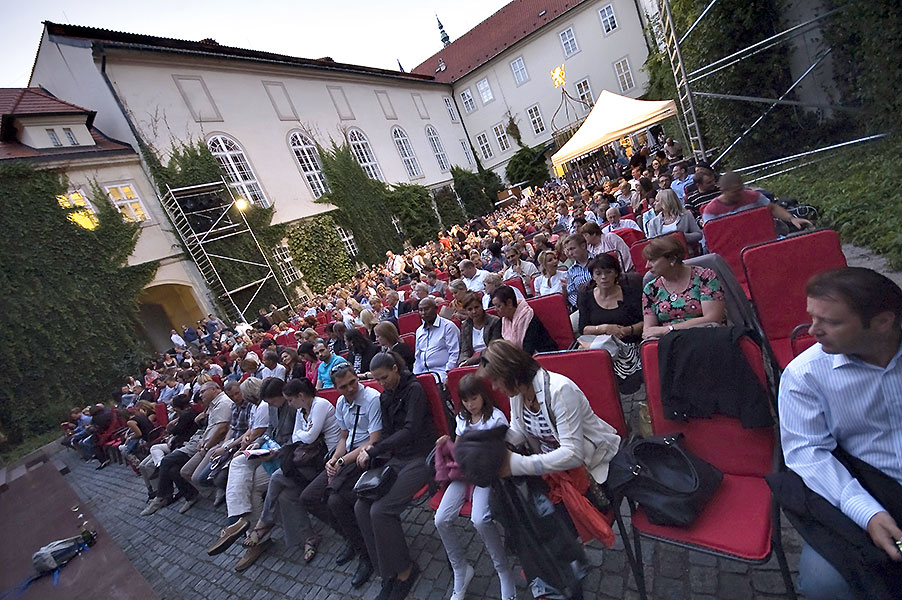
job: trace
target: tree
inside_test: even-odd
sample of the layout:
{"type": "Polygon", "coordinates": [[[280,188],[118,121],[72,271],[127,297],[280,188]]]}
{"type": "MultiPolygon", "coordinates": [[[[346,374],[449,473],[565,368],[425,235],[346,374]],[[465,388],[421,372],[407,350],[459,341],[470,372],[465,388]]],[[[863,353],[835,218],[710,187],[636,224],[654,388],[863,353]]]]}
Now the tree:
{"type": "Polygon", "coordinates": [[[444,186],[434,192],[435,203],[441,219],[443,227],[449,228],[455,224],[461,224],[465,219],[464,214],[457,196],[454,191],[450,186],[444,186]]]}
{"type": "Polygon", "coordinates": [[[524,146],[509,160],[506,170],[507,179],[513,184],[523,182],[532,187],[541,187],[549,178],[549,172],[540,146],[534,147],[524,146]]]}
{"type": "Polygon", "coordinates": [[[455,166],[451,170],[455,188],[465,208],[466,216],[470,218],[483,215],[492,210],[494,201],[489,200],[484,189],[485,185],[480,174],[455,166]]]}
{"type": "Polygon", "coordinates": [[[423,186],[411,184],[396,184],[388,193],[388,204],[395,209],[405,236],[414,246],[419,246],[434,239],[439,228],[439,221],[432,204],[432,199],[428,190],[423,186]]]}
{"type": "Polygon", "coordinates": [[[62,209],[58,196],[65,195],[68,186],[58,175],[22,164],[0,164],[0,251],[4,265],[0,272],[0,305],[4,306],[0,340],[0,428],[0,436],[15,445],[25,437],[52,430],[67,416],[69,408],[106,400],[121,383],[123,374],[137,372],[149,353],[137,336],[138,295],[153,278],[159,264],[154,262],[131,267],[126,264],[137,242],[140,224],[126,222],[96,185],[93,197],[97,226],[89,230],[77,224],[79,209],[62,209]]]}

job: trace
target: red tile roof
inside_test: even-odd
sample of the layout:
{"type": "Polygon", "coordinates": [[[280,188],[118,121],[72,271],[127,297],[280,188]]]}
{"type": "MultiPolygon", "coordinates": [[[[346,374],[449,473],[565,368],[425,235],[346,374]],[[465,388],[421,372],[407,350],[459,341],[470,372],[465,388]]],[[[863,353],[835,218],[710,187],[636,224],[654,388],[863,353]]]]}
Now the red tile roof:
{"type": "Polygon", "coordinates": [[[93,126],[89,130],[95,142],[95,146],[70,146],[36,149],[14,141],[8,142],[0,141],[0,161],[12,159],[23,159],[32,162],[44,162],[69,159],[79,159],[99,155],[106,157],[112,154],[119,155],[137,154],[130,145],[115,140],[107,137],[93,126]]]}
{"type": "Polygon", "coordinates": [[[213,39],[207,38],[198,42],[115,31],[99,28],[62,24],[45,21],[44,24],[50,34],[65,37],[100,41],[113,46],[119,45],[148,50],[161,50],[191,54],[201,54],[293,65],[331,71],[340,71],[390,77],[427,82],[435,82],[431,73],[424,75],[337,62],[328,57],[320,59],[309,59],[221,45],[213,39]]]}
{"type": "Polygon", "coordinates": [[[413,69],[412,73],[433,75],[438,82],[451,83],[459,79],[566,12],[588,0],[514,0],[413,69]],[[440,57],[446,66],[445,71],[438,71],[440,57]]]}

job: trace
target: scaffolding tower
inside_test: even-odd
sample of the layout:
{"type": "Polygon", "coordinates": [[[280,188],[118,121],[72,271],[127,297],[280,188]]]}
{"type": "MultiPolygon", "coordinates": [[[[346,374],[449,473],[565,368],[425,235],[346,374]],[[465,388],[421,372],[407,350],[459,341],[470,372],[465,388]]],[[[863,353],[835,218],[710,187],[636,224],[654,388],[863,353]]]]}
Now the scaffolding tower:
{"type": "Polygon", "coordinates": [[[275,281],[286,303],[291,304],[268,259],[244,214],[248,201],[236,195],[225,179],[209,183],[177,188],[169,187],[161,202],[185,247],[199,270],[208,287],[233,319],[247,320],[247,312],[262,289],[271,280],[275,281]],[[224,283],[214,261],[230,261],[252,266],[255,279],[240,284],[230,289],[224,283]],[[210,245],[235,236],[250,236],[259,255],[239,256],[227,251],[228,245],[221,245],[218,252],[210,252],[210,245]],[[246,303],[239,300],[237,296],[247,291],[253,291],[246,303]],[[237,213],[239,220],[232,217],[237,213]]]}

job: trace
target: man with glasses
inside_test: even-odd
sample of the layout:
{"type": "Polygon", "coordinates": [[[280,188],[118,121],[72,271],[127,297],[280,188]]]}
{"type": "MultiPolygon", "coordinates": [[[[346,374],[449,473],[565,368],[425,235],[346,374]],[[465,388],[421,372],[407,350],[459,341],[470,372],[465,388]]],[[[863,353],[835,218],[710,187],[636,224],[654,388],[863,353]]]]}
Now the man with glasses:
{"type": "Polygon", "coordinates": [[[437,373],[443,383],[446,379],[448,370],[457,367],[460,346],[459,341],[460,332],[456,325],[443,317],[438,316],[437,306],[434,298],[428,297],[420,301],[418,309],[422,322],[415,335],[415,351],[414,374],[431,373],[437,373]]]}
{"type": "Polygon", "coordinates": [[[326,389],[335,387],[332,377],[332,371],[338,366],[343,364],[347,365],[348,363],[345,359],[338,355],[333,353],[324,343],[319,342],[314,346],[314,351],[321,362],[317,369],[317,389],[326,389]]]}
{"type": "Polygon", "coordinates": [[[355,516],[354,507],[357,497],[352,488],[362,472],[357,463],[357,458],[363,448],[370,447],[380,439],[382,430],[382,415],[379,392],[359,383],[356,373],[348,362],[335,366],[331,373],[336,389],[343,394],[337,401],[335,414],[339,429],[339,439],[333,455],[327,462],[324,470],[305,488],[300,497],[301,504],[307,511],[329,525],[345,538],[347,546],[335,560],[337,565],[343,565],[359,555],[359,563],[351,583],[354,588],[360,587],[372,576],[373,566],[355,516]]]}
{"type": "Polygon", "coordinates": [[[518,278],[522,281],[526,290],[526,295],[530,297],[534,294],[532,285],[534,278],[540,274],[535,264],[521,260],[520,254],[515,245],[510,245],[505,248],[504,255],[509,265],[503,274],[503,280],[518,278]]]}

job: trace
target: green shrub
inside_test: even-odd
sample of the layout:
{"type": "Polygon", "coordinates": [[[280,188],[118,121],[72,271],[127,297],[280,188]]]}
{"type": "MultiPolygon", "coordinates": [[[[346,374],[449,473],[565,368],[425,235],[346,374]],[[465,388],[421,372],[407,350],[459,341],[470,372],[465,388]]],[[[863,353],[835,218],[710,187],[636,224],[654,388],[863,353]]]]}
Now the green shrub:
{"type": "Polygon", "coordinates": [[[428,190],[423,186],[411,184],[395,184],[387,194],[387,202],[397,214],[406,239],[416,247],[434,239],[439,228],[439,220],[433,208],[432,198],[428,190]]]}
{"type": "MultiPolygon", "coordinates": [[[[456,224],[460,224],[464,222],[465,218],[461,205],[453,189],[449,186],[445,186],[434,192],[435,203],[441,219],[442,226],[447,229],[456,224]]],[[[435,234],[429,240],[436,239],[435,234]]]]}
{"type": "Polygon", "coordinates": [[[547,165],[541,153],[544,146],[530,147],[524,146],[512,156],[506,167],[506,177],[511,184],[526,182],[526,185],[536,187],[542,186],[549,178],[547,165]]]}
{"type": "MultiPolygon", "coordinates": [[[[492,210],[495,200],[490,200],[484,182],[480,173],[474,173],[468,170],[456,166],[451,169],[455,188],[464,206],[466,213],[466,217],[470,218],[483,215],[492,210]]],[[[449,226],[453,224],[445,224],[449,226]]]]}
{"type": "Polygon", "coordinates": [[[140,226],[125,222],[103,194],[96,194],[93,199],[99,225],[92,230],[82,228],[69,219],[69,211],[60,207],[56,196],[66,193],[67,185],[57,174],[36,170],[25,164],[4,164],[0,166],[0,250],[4,266],[0,271],[0,304],[3,308],[3,325],[0,329],[0,435],[11,446],[28,437],[51,431],[67,416],[69,408],[108,400],[126,373],[136,373],[149,354],[137,336],[138,295],[155,274],[157,262],[129,267],[126,260],[135,247],[140,226]]]}
{"type": "Polygon", "coordinates": [[[350,280],[355,271],[354,266],[347,254],[337,232],[335,222],[330,215],[321,215],[303,221],[289,228],[287,235],[287,243],[295,265],[303,274],[306,283],[314,293],[321,293],[330,285],[337,282],[350,280]]]}

